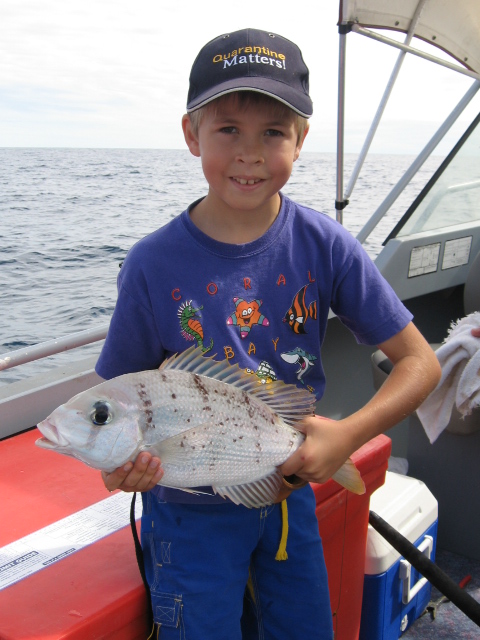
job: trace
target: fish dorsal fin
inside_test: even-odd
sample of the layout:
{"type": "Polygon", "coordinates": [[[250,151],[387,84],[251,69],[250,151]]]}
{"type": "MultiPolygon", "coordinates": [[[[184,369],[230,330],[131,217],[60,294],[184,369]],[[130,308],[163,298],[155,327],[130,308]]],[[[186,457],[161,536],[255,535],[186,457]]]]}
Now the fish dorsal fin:
{"type": "Polygon", "coordinates": [[[260,480],[250,483],[225,487],[213,486],[215,493],[228,498],[236,504],[241,504],[249,508],[258,508],[275,502],[282,486],[282,475],[278,470],[272,474],[260,480]]]}
{"type": "Polygon", "coordinates": [[[256,375],[247,373],[236,364],[232,365],[227,360],[217,361],[213,357],[203,355],[202,349],[198,347],[191,347],[181,353],[173,356],[164,361],[159,370],[174,370],[187,372],[201,376],[205,376],[235,386],[255,398],[264,402],[288,424],[292,426],[305,417],[314,415],[316,399],[314,395],[305,389],[279,381],[274,381],[270,383],[263,383],[256,375]]]}

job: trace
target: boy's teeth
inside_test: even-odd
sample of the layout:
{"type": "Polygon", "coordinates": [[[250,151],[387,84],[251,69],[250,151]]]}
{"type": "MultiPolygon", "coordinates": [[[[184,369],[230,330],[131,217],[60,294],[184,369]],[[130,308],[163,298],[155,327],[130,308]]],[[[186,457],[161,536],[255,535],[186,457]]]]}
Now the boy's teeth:
{"type": "Polygon", "coordinates": [[[239,182],[240,184],[245,185],[247,184],[252,185],[260,181],[258,180],[252,179],[248,180],[239,178],[235,178],[235,180],[239,182]]]}

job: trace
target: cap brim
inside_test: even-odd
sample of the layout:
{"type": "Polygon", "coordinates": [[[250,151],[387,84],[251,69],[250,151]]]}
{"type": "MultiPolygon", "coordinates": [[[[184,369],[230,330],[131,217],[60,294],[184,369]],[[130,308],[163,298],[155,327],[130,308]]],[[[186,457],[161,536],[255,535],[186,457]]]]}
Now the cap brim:
{"type": "Polygon", "coordinates": [[[233,79],[217,85],[209,91],[205,91],[187,104],[187,111],[188,113],[196,110],[223,95],[238,91],[255,91],[269,96],[283,103],[301,116],[308,118],[313,114],[313,104],[309,96],[301,93],[293,89],[288,85],[278,81],[262,77],[243,77],[233,79]]]}

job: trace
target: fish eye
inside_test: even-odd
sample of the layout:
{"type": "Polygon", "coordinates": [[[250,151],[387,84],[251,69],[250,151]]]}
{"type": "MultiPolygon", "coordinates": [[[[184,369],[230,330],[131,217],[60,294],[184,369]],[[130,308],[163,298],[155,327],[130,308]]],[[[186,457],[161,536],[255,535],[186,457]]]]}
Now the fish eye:
{"type": "Polygon", "coordinates": [[[113,419],[113,414],[110,406],[107,402],[103,401],[97,401],[93,406],[93,410],[90,416],[90,418],[93,424],[98,426],[102,426],[109,423],[113,419]]]}

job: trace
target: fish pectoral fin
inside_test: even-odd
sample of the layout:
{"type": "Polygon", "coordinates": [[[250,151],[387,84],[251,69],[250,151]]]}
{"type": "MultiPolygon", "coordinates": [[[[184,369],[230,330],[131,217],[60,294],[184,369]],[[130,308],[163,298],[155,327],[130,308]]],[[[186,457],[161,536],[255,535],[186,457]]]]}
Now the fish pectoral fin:
{"type": "Polygon", "coordinates": [[[282,474],[277,470],[265,478],[249,483],[224,487],[216,486],[212,486],[215,492],[223,497],[227,497],[236,504],[241,504],[249,508],[258,508],[275,502],[280,490],[283,485],[282,478],[282,474]]]}
{"type": "Polygon", "coordinates": [[[365,485],[360,473],[351,459],[348,459],[336,473],[332,477],[335,481],[348,490],[358,495],[363,495],[366,491],[365,485]]]}
{"type": "Polygon", "coordinates": [[[161,441],[152,446],[149,450],[159,456],[162,462],[167,462],[171,464],[177,464],[184,463],[186,459],[189,455],[195,455],[198,447],[204,447],[208,439],[208,435],[215,426],[213,422],[206,422],[193,427],[161,441]]]}

